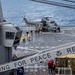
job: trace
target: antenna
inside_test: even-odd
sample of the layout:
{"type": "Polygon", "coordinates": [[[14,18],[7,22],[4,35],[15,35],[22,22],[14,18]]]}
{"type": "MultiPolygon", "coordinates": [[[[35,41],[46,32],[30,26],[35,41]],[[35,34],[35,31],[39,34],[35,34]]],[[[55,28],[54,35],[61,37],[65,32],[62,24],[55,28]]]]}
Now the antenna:
{"type": "Polygon", "coordinates": [[[62,3],[58,2],[51,1],[45,0],[30,0],[32,1],[42,3],[51,5],[63,7],[74,9],[75,9],[75,5],[67,4],[62,3]]]}
{"type": "Polygon", "coordinates": [[[0,1],[0,22],[3,22],[3,16],[1,4],[1,0],[0,1]]]}

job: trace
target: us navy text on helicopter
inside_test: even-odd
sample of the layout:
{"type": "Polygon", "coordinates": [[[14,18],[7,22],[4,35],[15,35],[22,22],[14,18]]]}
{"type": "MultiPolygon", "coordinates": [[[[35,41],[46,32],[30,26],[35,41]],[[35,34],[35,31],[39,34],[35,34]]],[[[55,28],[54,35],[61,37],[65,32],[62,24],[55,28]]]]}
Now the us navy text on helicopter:
{"type": "Polygon", "coordinates": [[[57,49],[53,51],[49,51],[45,53],[41,53],[37,55],[37,54],[30,57],[25,58],[20,60],[11,62],[3,65],[0,65],[0,72],[6,71],[20,67],[25,66],[31,64],[38,63],[36,62],[44,61],[48,59],[58,57],[56,56],[64,55],[72,53],[75,53],[75,46],[72,46],[68,48],[63,48],[60,50],[61,49],[57,49]]]}

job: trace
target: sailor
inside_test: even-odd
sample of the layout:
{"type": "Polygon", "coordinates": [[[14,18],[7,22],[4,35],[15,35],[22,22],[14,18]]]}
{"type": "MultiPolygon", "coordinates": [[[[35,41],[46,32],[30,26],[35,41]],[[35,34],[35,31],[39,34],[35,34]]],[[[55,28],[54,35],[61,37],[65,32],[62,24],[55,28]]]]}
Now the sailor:
{"type": "Polygon", "coordinates": [[[28,30],[26,33],[28,37],[28,32],[29,34],[28,30]]]}
{"type": "Polygon", "coordinates": [[[16,69],[17,73],[17,75],[24,75],[24,69],[21,67],[20,67],[16,69]]]}
{"type": "Polygon", "coordinates": [[[15,69],[13,69],[10,71],[10,75],[17,75],[17,73],[15,69]]]}
{"type": "Polygon", "coordinates": [[[22,38],[23,42],[25,42],[26,36],[23,35],[22,38]]]}
{"type": "Polygon", "coordinates": [[[53,59],[49,59],[51,60],[48,60],[48,70],[49,74],[52,74],[52,69],[53,71],[52,66],[54,62],[53,59]]]}
{"type": "Polygon", "coordinates": [[[17,59],[17,58],[16,54],[12,54],[12,58],[13,60],[16,59],[17,59]]]}
{"type": "Polygon", "coordinates": [[[28,33],[28,39],[30,42],[30,33],[28,33]]]}
{"type": "Polygon", "coordinates": [[[30,33],[31,31],[31,36],[33,36],[33,31],[31,29],[30,33]]]}

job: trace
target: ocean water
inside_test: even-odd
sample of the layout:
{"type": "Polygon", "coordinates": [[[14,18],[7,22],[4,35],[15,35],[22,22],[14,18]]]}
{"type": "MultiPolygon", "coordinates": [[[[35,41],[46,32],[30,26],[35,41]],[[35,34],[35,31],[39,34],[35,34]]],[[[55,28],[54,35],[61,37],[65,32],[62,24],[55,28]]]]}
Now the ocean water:
{"type": "MultiPolygon", "coordinates": [[[[22,16],[26,17],[29,21],[36,21],[41,20],[41,18],[45,16],[50,17],[52,17],[54,21],[55,20],[58,24],[58,25],[63,26],[61,25],[66,26],[72,26],[70,25],[75,26],[75,9],[73,9],[61,7],[49,5],[35,2],[28,0],[1,0],[3,12],[4,19],[8,21],[9,22],[22,26],[25,26],[26,25],[23,20],[22,16]]],[[[62,0],[49,0],[52,1],[61,2],[62,3],[75,5],[75,3],[67,2],[66,2],[62,0]]]]}

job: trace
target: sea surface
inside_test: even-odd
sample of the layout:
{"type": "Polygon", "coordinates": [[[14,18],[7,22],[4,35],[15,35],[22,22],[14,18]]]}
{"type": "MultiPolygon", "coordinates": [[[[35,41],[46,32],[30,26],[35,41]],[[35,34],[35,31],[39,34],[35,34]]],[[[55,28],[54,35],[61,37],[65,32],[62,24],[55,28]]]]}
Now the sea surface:
{"type": "MultiPolygon", "coordinates": [[[[58,23],[58,25],[63,26],[72,26],[70,25],[75,26],[75,9],[73,9],[62,7],[55,6],[39,3],[28,0],[1,0],[3,12],[4,19],[7,20],[7,21],[12,23],[15,24],[22,26],[26,26],[26,24],[24,22],[22,17],[26,17],[29,21],[38,21],[42,19],[40,18],[46,17],[44,16],[50,17],[58,23]]],[[[63,3],[68,4],[75,5],[75,3],[63,1],[64,0],[51,0],[49,1],[54,1],[63,3]]],[[[73,1],[75,0],[71,0],[73,1]]]]}

